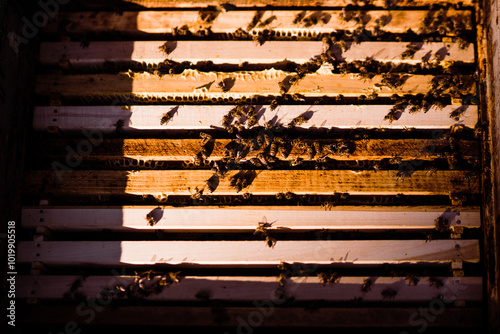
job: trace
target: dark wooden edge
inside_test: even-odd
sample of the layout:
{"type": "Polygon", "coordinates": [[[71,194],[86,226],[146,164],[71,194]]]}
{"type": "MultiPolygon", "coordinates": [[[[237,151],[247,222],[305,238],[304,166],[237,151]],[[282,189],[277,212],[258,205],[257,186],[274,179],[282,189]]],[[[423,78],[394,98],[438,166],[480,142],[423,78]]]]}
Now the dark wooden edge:
{"type": "Polygon", "coordinates": [[[36,2],[28,0],[0,0],[0,144],[0,233],[1,237],[0,264],[0,287],[2,294],[0,301],[0,315],[2,319],[0,324],[7,323],[6,310],[8,301],[6,280],[7,260],[6,236],[8,221],[16,221],[16,240],[21,239],[22,234],[20,222],[21,214],[21,188],[23,181],[23,169],[28,127],[32,122],[33,102],[31,98],[33,89],[32,82],[35,57],[33,56],[37,47],[37,35],[16,47],[11,43],[13,35],[22,36],[23,17],[29,18],[33,16],[32,9],[36,2]]]}
{"type": "Polygon", "coordinates": [[[500,73],[498,60],[494,60],[500,50],[498,46],[499,40],[498,32],[494,37],[494,31],[500,29],[498,19],[500,7],[498,1],[484,0],[476,6],[476,12],[478,28],[478,52],[482,83],[480,87],[481,107],[480,120],[484,126],[485,133],[483,137],[483,162],[484,170],[482,183],[483,195],[483,210],[484,248],[483,255],[485,270],[485,279],[487,307],[486,320],[488,327],[488,333],[500,333],[500,307],[499,303],[500,295],[500,191],[500,158],[498,153],[500,149],[500,115],[498,111],[500,107],[500,97],[498,93],[500,86],[500,73]]]}
{"type": "Polygon", "coordinates": [[[213,302],[211,306],[192,307],[152,306],[93,307],[84,302],[79,306],[47,305],[25,304],[18,311],[20,324],[29,325],[37,324],[54,325],[60,324],[62,331],[66,323],[73,322],[73,326],[86,325],[156,326],[221,327],[249,328],[240,332],[248,332],[254,327],[335,328],[398,328],[413,332],[425,326],[431,328],[481,328],[482,321],[480,308],[458,308],[446,306],[439,310],[438,302],[420,308],[416,307],[384,308],[324,308],[280,307],[269,302],[255,302],[256,307],[225,307],[221,304],[213,302]]]}

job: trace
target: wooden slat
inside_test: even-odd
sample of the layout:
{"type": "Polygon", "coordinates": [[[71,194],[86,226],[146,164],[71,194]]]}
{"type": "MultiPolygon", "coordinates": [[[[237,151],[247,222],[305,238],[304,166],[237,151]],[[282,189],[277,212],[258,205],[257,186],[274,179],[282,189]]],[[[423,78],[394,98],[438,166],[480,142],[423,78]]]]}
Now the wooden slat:
{"type": "MultiPolygon", "coordinates": [[[[159,8],[166,7],[185,8],[194,7],[196,8],[210,6],[220,6],[220,1],[210,0],[189,0],[191,1],[179,0],[123,0],[126,2],[148,8],[159,8]]],[[[311,6],[311,2],[307,0],[232,0],[230,4],[237,7],[258,7],[275,6],[279,7],[284,6],[311,6]]],[[[400,7],[424,6],[428,6],[436,3],[436,0],[401,0],[397,1],[393,1],[389,3],[390,9],[394,10],[400,7]]],[[[363,5],[363,3],[351,0],[321,0],[321,6],[328,7],[341,7],[349,5],[363,5]]],[[[473,6],[473,0],[447,0],[439,2],[446,5],[446,3],[455,4],[461,3],[464,6],[473,6]]],[[[386,0],[372,0],[368,3],[373,6],[387,8],[388,4],[386,0]]]]}
{"type": "MultiPolygon", "coordinates": [[[[293,297],[295,301],[311,301],[315,300],[334,301],[347,301],[359,298],[366,302],[422,302],[431,300],[441,293],[446,300],[482,301],[482,277],[442,277],[443,287],[430,286],[428,277],[422,277],[416,285],[410,286],[404,278],[394,277],[371,277],[373,284],[369,292],[362,292],[361,287],[367,277],[341,277],[338,283],[334,285],[323,285],[315,275],[311,277],[293,277],[287,280],[284,288],[286,295],[293,297]],[[387,288],[397,291],[397,295],[392,299],[383,298],[382,291],[387,288]],[[459,297],[455,296],[455,292],[459,292],[459,297]]],[[[153,294],[145,298],[149,300],[176,301],[200,301],[196,296],[200,291],[208,291],[211,299],[229,301],[277,300],[275,292],[279,285],[276,277],[247,277],[189,276],[183,278],[179,283],[173,284],[158,294],[153,294]]],[[[16,298],[61,299],[67,293],[75,280],[82,279],[78,276],[18,276],[16,282],[20,288],[16,292],[16,298]]],[[[114,289],[116,285],[127,286],[134,283],[135,276],[90,276],[81,281],[82,286],[78,288],[78,292],[90,297],[98,296],[103,289],[114,289]]]]}
{"type": "MultiPolygon", "coordinates": [[[[193,63],[204,61],[211,61],[215,64],[240,64],[246,61],[252,64],[270,64],[286,60],[299,63],[304,63],[324,52],[324,43],[316,41],[273,41],[267,42],[260,46],[251,41],[183,41],[169,42],[173,50],[167,55],[159,49],[165,41],[136,41],[132,42],[91,42],[88,47],[82,48],[80,43],[72,42],[61,43],[57,42],[45,42],[41,44],[40,57],[40,63],[48,65],[57,65],[61,59],[68,60],[73,68],[81,68],[87,66],[101,66],[107,61],[119,63],[138,62],[152,64],[158,64],[167,59],[178,62],[189,61],[193,63]]],[[[443,61],[454,61],[468,63],[474,62],[474,46],[468,46],[465,50],[460,49],[457,43],[420,43],[414,44],[421,48],[415,53],[413,58],[402,59],[401,55],[406,49],[408,43],[398,42],[363,42],[359,44],[348,43],[349,49],[340,55],[347,61],[362,60],[369,58],[379,61],[388,62],[417,63],[430,52],[433,56],[436,52],[443,54],[443,61]]]]}
{"type": "Polygon", "coordinates": [[[212,231],[216,230],[233,231],[253,231],[262,221],[271,224],[269,230],[280,230],[349,229],[361,229],[366,230],[377,229],[434,229],[436,219],[440,216],[448,220],[450,226],[461,226],[469,228],[480,228],[480,213],[478,208],[450,209],[443,207],[335,207],[327,211],[320,207],[280,206],[259,206],[202,208],[196,207],[177,208],[169,206],[133,206],[131,207],[36,207],[23,209],[21,225],[25,228],[34,229],[40,226],[45,226],[55,230],[99,230],[104,229],[116,231],[144,230],[159,229],[169,231],[212,231]],[[149,226],[145,218],[150,212],[157,223],[153,226],[149,226]]]}
{"type": "MultiPolygon", "coordinates": [[[[221,98],[234,98],[251,97],[257,95],[268,95],[277,96],[281,95],[279,84],[288,77],[293,76],[292,72],[271,69],[262,71],[248,72],[200,72],[196,70],[186,70],[180,74],[157,76],[146,72],[134,74],[133,79],[125,75],[117,74],[49,75],[37,75],[35,92],[39,95],[49,95],[57,93],[64,97],[109,96],[128,96],[132,94],[139,96],[159,98],[163,97],[190,96],[202,99],[221,98]],[[216,86],[222,80],[229,81],[234,81],[234,85],[226,93],[216,86]]],[[[305,75],[299,82],[290,88],[289,94],[301,94],[307,97],[334,96],[341,94],[345,96],[357,96],[368,93],[374,89],[374,84],[380,83],[383,79],[381,75],[377,75],[370,80],[359,79],[355,76],[335,74],[324,72],[319,73],[321,69],[317,72],[305,75]]],[[[408,75],[406,82],[396,89],[381,87],[377,96],[386,97],[396,94],[423,94],[429,91],[434,75],[408,75]]],[[[473,92],[475,85],[471,85],[469,92],[473,92]]]]}
{"type": "MultiPolygon", "coordinates": [[[[104,139],[99,145],[95,146],[89,154],[81,157],[86,161],[106,161],[127,158],[149,161],[192,161],[194,156],[200,152],[203,143],[199,140],[189,139],[104,139]]],[[[396,157],[412,160],[417,159],[430,160],[442,157],[449,149],[449,141],[442,139],[431,140],[427,139],[406,139],[402,140],[382,139],[372,139],[370,140],[358,140],[352,141],[352,149],[349,155],[343,155],[339,153],[328,154],[329,158],[340,160],[377,160],[396,157]]],[[[80,140],[49,139],[34,143],[33,152],[38,158],[52,159],[64,162],[69,153],[68,147],[76,149],[80,140]]],[[[463,158],[479,157],[479,144],[473,141],[459,141],[457,149],[463,158]]],[[[213,141],[213,147],[208,158],[211,161],[220,161],[224,156],[224,148],[232,142],[228,139],[218,139],[213,141]]],[[[289,154],[285,157],[279,156],[279,160],[290,161],[299,157],[305,161],[310,159],[304,149],[294,148],[290,140],[284,140],[285,146],[290,148],[289,154]]],[[[254,158],[265,150],[259,149],[247,152],[244,161],[254,158]]],[[[337,140],[315,140],[323,145],[337,144],[337,140]]],[[[303,140],[306,144],[313,145],[313,140],[303,140]]],[[[318,158],[321,154],[313,158],[318,158]]]]}
{"type": "MultiPolygon", "coordinates": [[[[174,29],[185,26],[194,32],[209,27],[213,33],[232,33],[239,28],[246,30],[257,12],[250,10],[221,12],[213,22],[209,23],[202,21],[198,11],[192,10],[190,11],[145,11],[133,12],[129,11],[121,13],[113,12],[78,12],[62,13],[56,16],[44,29],[46,33],[55,34],[61,30],[71,33],[84,34],[94,32],[111,31],[123,33],[154,33],[159,34],[172,33],[174,29]]],[[[325,23],[320,23],[306,28],[304,23],[294,24],[293,22],[297,14],[303,12],[295,10],[266,10],[262,16],[260,22],[271,22],[264,26],[256,26],[252,31],[269,29],[282,33],[289,33],[298,36],[313,36],[338,30],[353,30],[361,26],[353,20],[346,22],[339,17],[342,11],[321,11],[321,14],[329,21],[325,23]]],[[[391,12],[383,11],[367,11],[365,15],[366,21],[365,29],[372,30],[377,26],[376,19],[387,23],[380,28],[386,32],[398,33],[405,33],[410,29],[417,30],[429,12],[425,10],[419,10],[411,11],[400,10],[391,12]],[[388,23],[387,14],[391,15],[388,23]]],[[[463,16],[468,29],[472,29],[471,18],[471,12],[467,10],[458,11],[451,9],[446,12],[448,16],[458,15],[463,16]]]]}
{"type": "MultiPolygon", "coordinates": [[[[163,131],[168,130],[197,129],[201,130],[222,129],[222,120],[225,114],[235,107],[234,105],[158,105],[154,106],[131,106],[127,109],[119,106],[83,106],[35,107],[33,126],[36,130],[45,130],[51,126],[58,126],[61,130],[78,131],[86,129],[99,130],[105,132],[111,132],[116,130],[116,125],[119,120],[123,121],[122,131],[127,132],[157,130],[163,131]],[[159,122],[165,113],[173,114],[172,118],[166,125],[159,122]]],[[[393,106],[387,105],[288,105],[280,106],[272,112],[268,105],[261,106],[257,105],[257,121],[256,126],[264,126],[266,122],[271,121],[276,125],[288,125],[294,118],[304,115],[311,118],[306,122],[296,127],[303,128],[354,128],[378,128],[401,129],[405,127],[412,127],[418,129],[446,129],[453,125],[460,124],[467,127],[473,128],[477,122],[478,118],[477,106],[466,106],[458,121],[450,117],[450,113],[460,107],[450,105],[440,109],[433,107],[426,113],[422,112],[415,113],[403,112],[400,118],[391,123],[384,118],[393,106]]]]}
{"type": "Polygon", "coordinates": [[[404,263],[445,263],[453,261],[479,262],[479,242],[475,240],[437,240],[433,241],[419,240],[331,241],[277,241],[273,248],[268,247],[264,241],[93,241],[19,242],[17,262],[22,263],[41,262],[47,265],[99,266],[174,264],[186,266],[210,265],[275,266],[281,262],[315,264],[327,264],[340,263],[357,265],[361,264],[404,263]]]}
{"type": "MultiPolygon", "coordinates": [[[[479,175],[473,172],[451,171],[438,171],[431,175],[425,171],[417,171],[403,180],[397,178],[397,171],[387,171],[311,170],[259,170],[245,174],[250,185],[241,191],[261,195],[273,195],[280,192],[291,192],[297,194],[321,194],[330,195],[335,192],[347,192],[352,195],[361,194],[372,194],[385,195],[402,193],[410,195],[447,195],[451,192],[462,192],[479,193],[479,175]],[[457,184],[456,180],[465,180],[457,184]]],[[[96,170],[70,171],[67,166],[64,171],[34,171],[27,174],[24,189],[26,193],[41,193],[57,195],[121,195],[125,194],[144,195],[191,195],[190,189],[206,187],[206,183],[214,174],[209,170],[151,170],[129,171],[96,170]]],[[[213,193],[215,195],[235,195],[238,191],[229,184],[231,180],[239,171],[228,171],[225,178],[219,180],[219,184],[213,193]]],[[[210,192],[205,189],[205,195],[210,192]]]]}
{"type": "MultiPolygon", "coordinates": [[[[95,312],[91,306],[81,308],[64,305],[18,305],[20,322],[31,324],[56,324],[61,325],[73,322],[81,324],[86,324],[90,314],[95,315],[92,319],[92,325],[111,325],[115,328],[124,328],[123,326],[153,326],[170,327],[187,326],[187,328],[197,328],[205,330],[212,327],[229,326],[236,328],[253,329],[247,322],[258,323],[260,327],[278,327],[282,329],[313,328],[356,328],[360,329],[377,328],[417,329],[422,327],[413,327],[409,325],[408,319],[422,311],[422,307],[337,307],[327,308],[312,304],[310,308],[296,307],[286,307],[281,304],[255,304],[250,307],[222,307],[186,306],[128,306],[102,307],[98,305],[100,312],[95,312]],[[248,319],[263,319],[257,321],[248,319]]],[[[480,329],[482,325],[483,311],[478,307],[447,307],[431,322],[425,322],[429,328],[438,328],[462,330],[466,328],[480,329]]],[[[127,327],[128,331],[139,327],[127,327]]],[[[418,319],[423,321],[424,317],[418,319]]]]}

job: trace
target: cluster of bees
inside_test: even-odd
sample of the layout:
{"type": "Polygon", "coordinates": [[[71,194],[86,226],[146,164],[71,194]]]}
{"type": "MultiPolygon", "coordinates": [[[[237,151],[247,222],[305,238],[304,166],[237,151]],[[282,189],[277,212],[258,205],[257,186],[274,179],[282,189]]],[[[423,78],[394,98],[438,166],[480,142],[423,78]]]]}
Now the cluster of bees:
{"type": "Polygon", "coordinates": [[[158,294],[162,292],[164,288],[169,286],[174,283],[178,283],[182,280],[181,272],[168,272],[166,273],[151,270],[141,273],[137,273],[134,281],[128,285],[116,285],[110,292],[118,297],[137,298],[146,297],[154,294],[158,294]]]}
{"type": "MultiPolygon", "coordinates": [[[[459,36],[465,34],[469,25],[470,27],[470,21],[467,16],[456,13],[451,15],[446,8],[442,8],[438,10],[430,10],[425,18],[422,22],[420,27],[417,33],[429,35],[437,33],[441,35],[454,35],[459,36]]],[[[464,39],[459,47],[464,48],[468,45],[464,39]]]]}

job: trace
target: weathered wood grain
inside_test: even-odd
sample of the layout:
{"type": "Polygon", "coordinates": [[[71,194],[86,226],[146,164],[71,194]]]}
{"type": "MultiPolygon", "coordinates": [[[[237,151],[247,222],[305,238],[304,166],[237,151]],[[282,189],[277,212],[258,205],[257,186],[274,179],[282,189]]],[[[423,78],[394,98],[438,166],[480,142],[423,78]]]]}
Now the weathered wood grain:
{"type": "MultiPolygon", "coordinates": [[[[380,302],[384,303],[401,302],[423,302],[434,299],[437,294],[443,294],[444,300],[482,301],[482,277],[442,277],[443,287],[430,286],[428,277],[421,277],[416,285],[409,285],[406,279],[398,277],[341,277],[338,283],[323,285],[315,275],[309,277],[292,277],[286,280],[284,292],[296,301],[310,301],[319,300],[340,302],[361,298],[366,302],[380,302]],[[394,299],[383,298],[382,291],[388,288],[398,291],[394,299]],[[371,279],[373,284],[370,291],[366,292],[360,291],[365,279],[371,279]],[[459,297],[455,296],[455,292],[460,292],[459,297]]],[[[179,283],[174,283],[157,294],[153,294],[144,298],[148,300],[175,301],[200,301],[199,291],[207,291],[211,299],[229,301],[246,301],[263,300],[280,301],[275,292],[279,286],[277,277],[203,276],[188,276],[182,278],[179,283]]],[[[63,299],[63,295],[69,291],[72,283],[82,278],[78,276],[17,276],[16,282],[20,288],[16,292],[17,299],[36,298],[43,300],[58,300],[63,299]]],[[[99,296],[101,292],[106,295],[108,290],[113,290],[116,285],[125,287],[134,283],[135,276],[90,276],[81,281],[81,286],[76,291],[90,297],[99,296]]],[[[155,280],[145,282],[153,284],[155,280]]]]}
{"type": "MultiPolygon", "coordinates": [[[[229,3],[236,7],[258,7],[275,6],[279,7],[284,6],[304,6],[319,5],[327,7],[341,7],[349,5],[358,5],[363,6],[362,2],[350,0],[323,0],[315,3],[305,0],[244,0],[234,0],[229,3]]],[[[210,0],[193,0],[189,1],[181,0],[123,0],[126,2],[139,5],[148,8],[158,8],[165,7],[184,8],[191,7],[220,6],[222,11],[225,7],[220,5],[220,1],[210,0]]],[[[393,10],[397,9],[401,6],[407,7],[428,6],[437,2],[434,0],[405,0],[393,1],[389,4],[389,8],[387,6],[387,1],[383,0],[370,0],[370,5],[389,9],[393,10]]],[[[473,6],[473,0],[445,0],[440,3],[456,4],[460,3],[464,6],[473,6]]],[[[226,9],[231,10],[230,5],[226,9]]]]}
{"type": "MultiPolygon", "coordinates": [[[[148,73],[119,74],[45,75],[37,75],[35,92],[39,95],[49,96],[56,93],[63,97],[110,96],[128,96],[132,95],[156,98],[181,96],[192,96],[191,100],[219,98],[233,98],[252,97],[256,95],[270,96],[281,96],[279,83],[292,77],[295,73],[271,69],[269,70],[241,72],[200,72],[196,70],[184,70],[182,74],[165,75],[161,76],[148,73]],[[228,91],[224,92],[217,86],[221,81],[228,82],[228,91]]],[[[324,71],[321,67],[317,72],[306,75],[288,90],[289,94],[299,94],[309,97],[335,96],[340,94],[348,97],[364,95],[376,89],[378,96],[387,97],[397,94],[413,94],[426,93],[431,89],[432,75],[407,75],[404,83],[396,89],[385,87],[376,88],[373,84],[379,84],[383,79],[381,75],[377,75],[370,80],[361,79],[354,75],[346,75],[334,74],[329,70],[324,71]]],[[[474,91],[474,85],[470,85],[470,93],[474,91]]]]}
{"type": "Polygon", "coordinates": [[[471,262],[475,263],[479,261],[479,242],[475,240],[437,240],[433,241],[419,240],[329,241],[277,241],[273,248],[268,247],[265,241],[92,241],[19,242],[17,262],[22,263],[41,262],[47,265],[95,266],[142,265],[168,264],[172,265],[195,266],[205,265],[210,266],[230,265],[245,266],[277,266],[280,262],[314,264],[329,264],[340,263],[357,265],[361,264],[404,263],[445,263],[455,261],[471,262]]]}
{"type": "MultiPolygon", "coordinates": [[[[116,130],[116,125],[121,119],[123,123],[121,130],[125,132],[182,130],[187,129],[199,130],[222,129],[222,118],[236,105],[161,105],[147,106],[133,105],[129,107],[119,106],[87,106],[35,107],[33,123],[34,129],[43,131],[50,127],[56,126],[65,131],[97,130],[110,133],[116,130]],[[162,117],[167,113],[173,116],[167,124],[161,124],[162,117]]],[[[407,111],[403,112],[399,118],[391,122],[383,119],[393,106],[389,105],[288,105],[278,106],[276,110],[271,110],[269,105],[255,105],[257,114],[255,126],[264,126],[266,122],[271,121],[274,126],[282,125],[286,127],[295,117],[305,116],[309,121],[296,126],[300,128],[373,128],[402,129],[406,127],[418,129],[446,129],[454,125],[461,125],[472,128],[476,125],[478,118],[477,106],[455,106],[449,105],[441,109],[433,107],[425,113],[421,112],[411,114],[407,111]],[[464,112],[459,115],[458,119],[450,118],[450,113],[460,108],[464,112]]],[[[245,118],[237,119],[248,128],[245,118]]]]}
{"type": "Polygon", "coordinates": [[[445,207],[348,207],[340,206],[329,208],[318,207],[280,206],[209,207],[203,208],[195,207],[177,208],[169,206],[93,207],[41,207],[23,208],[21,225],[25,228],[34,229],[40,226],[45,226],[53,230],[99,230],[104,229],[116,231],[152,230],[159,229],[167,231],[253,231],[261,223],[270,224],[269,230],[282,230],[286,231],[324,229],[358,229],[365,230],[402,229],[435,229],[435,221],[439,216],[448,220],[449,226],[462,226],[468,228],[480,228],[480,213],[478,208],[462,208],[452,209],[445,207]],[[154,218],[155,224],[150,227],[146,220],[148,213],[154,218]]]}
{"type": "MultiPolygon", "coordinates": [[[[237,178],[246,178],[249,186],[242,189],[241,193],[247,192],[258,195],[274,195],[280,192],[291,192],[297,194],[321,194],[328,195],[336,192],[353,194],[395,195],[399,193],[411,195],[447,195],[453,192],[479,193],[479,177],[477,173],[458,171],[437,171],[431,175],[425,171],[414,171],[409,178],[399,178],[396,170],[380,171],[316,170],[262,170],[243,172],[245,171],[228,171],[224,178],[212,179],[212,187],[219,183],[211,194],[216,195],[236,195],[239,191],[230,183],[237,178]]],[[[64,170],[59,167],[59,171],[35,171],[27,173],[24,189],[26,193],[43,193],[61,196],[78,195],[122,195],[126,194],[143,195],[193,195],[196,189],[203,189],[205,195],[210,193],[206,182],[214,175],[210,170],[152,170],[130,171],[95,170],[64,170]]]]}
{"type": "MultiPolygon", "coordinates": [[[[194,33],[201,29],[210,28],[212,33],[233,33],[239,28],[252,33],[268,29],[285,36],[311,37],[323,33],[329,33],[336,30],[353,30],[363,25],[351,20],[347,22],[340,18],[341,11],[308,11],[305,16],[314,15],[318,20],[323,17],[324,21],[311,26],[306,26],[305,22],[294,23],[295,17],[303,11],[295,10],[264,10],[255,27],[249,27],[258,11],[249,10],[220,12],[212,22],[203,21],[198,11],[194,10],[188,11],[126,11],[121,13],[104,11],[98,12],[76,12],[60,13],[44,27],[44,33],[54,34],[63,32],[85,34],[93,32],[117,32],[127,34],[133,34],[138,32],[160,34],[173,33],[175,29],[185,27],[194,33]]],[[[406,33],[409,29],[418,30],[429,11],[425,10],[407,11],[409,10],[385,11],[366,11],[362,17],[365,29],[371,30],[378,26],[385,31],[395,33],[406,33]],[[382,24],[377,24],[377,20],[381,20],[382,24]]],[[[451,9],[446,12],[448,16],[460,15],[464,17],[468,29],[472,29],[471,12],[467,10],[458,10],[451,9]]]]}
{"type": "MultiPolygon", "coordinates": [[[[45,42],[41,44],[40,57],[40,62],[45,65],[57,65],[61,61],[68,61],[74,69],[92,66],[103,66],[105,62],[124,63],[137,62],[149,64],[158,64],[167,59],[178,62],[188,61],[194,63],[206,61],[210,61],[215,64],[228,64],[237,65],[246,62],[253,64],[271,64],[286,60],[299,63],[305,63],[324,52],[325,46],[321,41],[269,41],[260,46],[251,41],[135,41],[131,42],[91,42],[88,47],[82,48],[80,43],[74,42],[45,42]],[[159,48],[165,44],[170,49],[168,55],[159,48]]],[[[348,49],[344,52],[339,52],[339,56],[348,61],[372,59],[384,62],[409,63],[416,64],[429,53],[433,55],[437,52],[442,55],[442,61],[454,61],[466,63],[474,63],[474,49],[472,45],[462,50],[457,43],[415,43],[419,49],[412,58],[402,59],[401,54],[406,50],[407,42],[363,42],[359,44],[353,43],[347,43],[348,49]]]]}
{"type": "MultiPolygon", "coordinates": [[[[408,160],[420,159],[430,160],[446,156],[449,150],[449,142],[444,139],[368,139],[349,141],[352,147],[349,155],[341,154],[341,152],[333,153],[320,152],[315,154],[313,159],[309,158],[307,153],[304,149],[293,146],[291,140],[285,140],[283,145],[287,150],[287,157],[278,155],[280,160],[291,161],[299,158],[310,161],[323,155],[336,160],[378,160],[396,157],[408,160]]],[[[83,155],[81,159],[87,161],[107,161],[126,158],[150,161],[191,161],[201,150],[204,144],[202,140],[192,139],[151,139],[105,139],[98,145],[93,148],[89,154],[83,155]]],[[[34,143],[33,151],[36,156],[40,158],[57,160],[63,163],[72,150],[76,150],[81,139],[70,140],[66,139],[48,139],[34,143]]],[[[225,156],[225,147],[231,146],[232,140],[226,139],[216,139],[208,145],[211,149],[207,160],[212,161],[219,161],[225,156]]],[[[463,158],[474,158],[479,156],[479,147],[477,142],[471,141],[459,141],[457,150],[463,158]]],[[[302,140],[311,146],[316,141],[323,146],[334,145],[340,146],[339,140],[318,139],[320,140],[302,140]]],[[[259,149],[250,150],[242,160],[246,161],[264,152],[265,146],[259,149]]]]}
{"type": "MultiPolygon", "coordinates": [[[[309,308],[284,306],[280,303],[258,303],[248,307],[231,307],[217,308],[200,306],[131,306],[103,307],[102,312],[94,312],[95,316],[92,323],[96,325],[111,325],[115,328],[125,328],[119,326],[155,326],[172,327],[184,326],[201,329],[232,326],[236,328],[241,325],[242,321],[248,321],[250,316],[260,319],[259,314],[266,321],[258,322],[260,326],[268,328],[279,327],[283,329],[290,328],[294,329],[298,328],[323,330],[327,328],[343,329],[348,328],[366,329],[366,327],[381,329],[393,328],[395,329],[408,328],[408,319],[414,314],[419,314],[420,307],[313,307],[309,308]]],[[[64,305],[32,305],[19,305],[21,322],[29,324],[55,324],[60,325],[72,321],[78,324],[85,324],[86,317],[81,317],[81,312],[90,312],[94,309],[90,307],[77,308],[64,305]]],[[[482,323],[483,312],[480,307],[448,307],[432,322],[427,323],[429,328],[444,328],[480,330],[482,323]]]]}

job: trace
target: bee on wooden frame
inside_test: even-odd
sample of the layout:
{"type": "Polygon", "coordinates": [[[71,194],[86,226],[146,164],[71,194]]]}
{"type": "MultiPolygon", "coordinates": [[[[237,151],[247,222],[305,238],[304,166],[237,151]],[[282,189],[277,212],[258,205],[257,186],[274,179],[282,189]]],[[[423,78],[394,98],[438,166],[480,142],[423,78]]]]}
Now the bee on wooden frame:
{"type": "Polygon", "coordinates": [[[372,280],[368,278],[366,279],[365,279],[361,287],[361,291],[364,292],[368,292],[370,291],[373,284],[372,280]]]}
{"type": "Polygon", "coordinates": [[[203,132],[200,132],[200,137],[202,140],[201,146],[202,144],[202,146],[206,144],[206,143],[212,139],[212,136],[203,132]]]}
{"type": "Polygon", "coordinates": [[[116,127],[115,128],[116,133],[120,133],[123,132],[124,120],[120,119],[114,124],[112,124],[116,127]]]}
{"type": "Polygon", "coordinates": [[[253,116],[250,116],[247,120],[246,124],[248,129],[249,129],[256,125],[257,124],[257,120],[256,116],[252,115],[253,116]]]}
{"type": "Polygon", "coordinates": [[[167,125],[168,123],[173,117],[170,113],[168,113],[168,112],[164,114],[160,120],[160,125],[167,125]]]}
{"type": "Polygon", "coordinates": [[[383,290],[381,294],[382,294],[384,300],[385,299],[394,299],[398,292],[388,287],[387,288],[383,290]]]}
{"type": "Polygon", "coordinates": [[[416,275],[409,273],[408,272],[405,278],[408,282],[408,285],[412,285],[416,286],[420,280],[416,275]]]}
{"type": "Polygon", "coordinates": [[[223,93],[224,92],[227,92],[229,90],[224,80],[222,80],[216,84],[216,87],[221,89],[223,93]]]}
{"type": "Polygon", "coordinates": [[[148,213],[146,216],[146,220],[149,226],[154,226],[156,223],[156,221],[152,215],[148,213]]]}
{"type": "Polygon", "coordinates": [[[430,277],[428,278],[429,284],[429,286],[434,286],[438,289],[444,286],[443,280],[436,277],[430,277]]]}
{"type": "Polygon", "coordinates": [[[303,163],[303,159],[298,157],[296,159],[292,160],[290,160],[289,165],[292,167],[298,166],[303,163]]]}
{"type": "Polygon", "coordinates": [[[305,152],[307,156],[307,160],[313,160],[315,155],[314,150],[312,146],[308,144],[306,144],[306,147],[305,152]]]}
{"type": "Polygon", "coordinates": [[[270,146],[269,155],[274,156],[276,155],[278,151],[278,147],[279,145],[275,142],[273,142],[270,146]]]}
{"type": "Polygon", "coordinates": [[[188,190],[191,194],[190,198],[196,200],[201,199],[204,189],[202,188],[200,189],[197,187],[194,188],[192,192],[190,187],[188,187],[188,190]]]}
{"type": "Polygon", "coordinates": [[[273,111],[279,106],[277,99],[275,99],[271,102],[270,106],[270,110],[273,111]]]}

